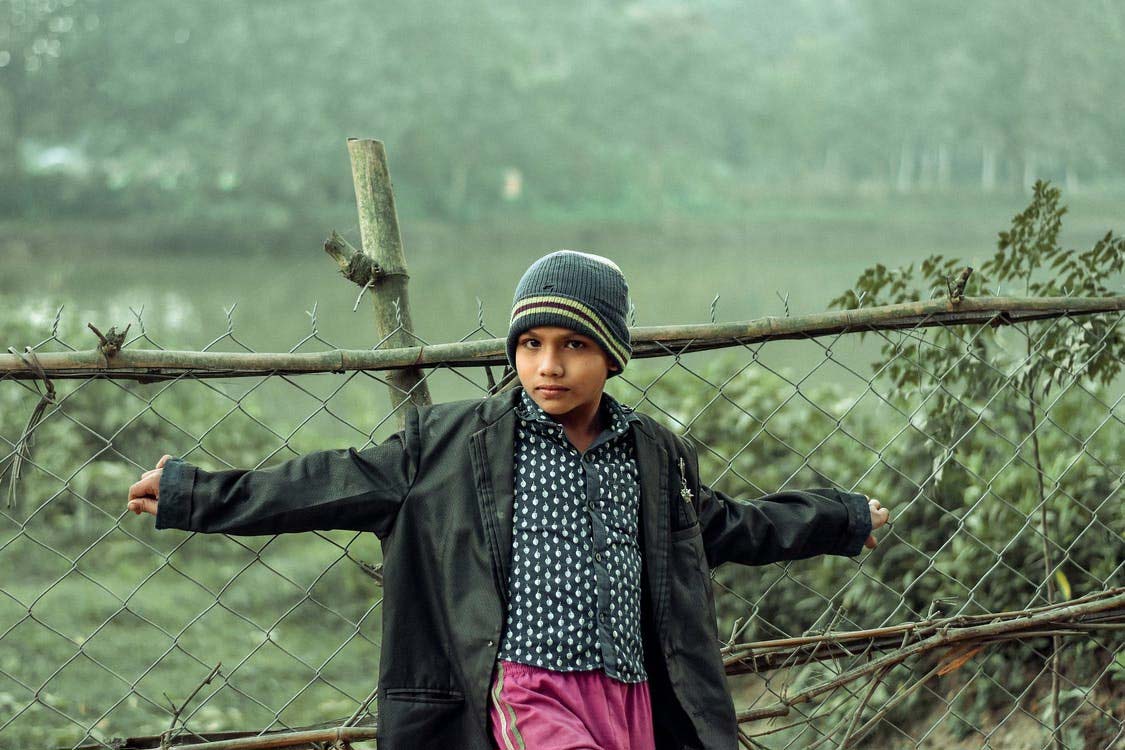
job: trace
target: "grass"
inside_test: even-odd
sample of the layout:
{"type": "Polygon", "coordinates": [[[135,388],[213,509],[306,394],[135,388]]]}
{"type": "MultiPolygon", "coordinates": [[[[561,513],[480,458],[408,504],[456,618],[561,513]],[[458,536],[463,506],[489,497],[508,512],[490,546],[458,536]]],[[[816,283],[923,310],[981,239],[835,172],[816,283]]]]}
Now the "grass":
{"type": "Polygon", "coordinates": [[[222,663],[221,677],[203,690],[185,713],[191,729],[272,728],[348,716],[375,684],[380,623],[377,587],[343,553],[378,559],[373,541],[342,533],[228,539],[175,532],[152,533],[150,520],[128,518],[104,541],[83,553],[91,539],[68,535],[54,527],[34,528],[0,551],[6,570],[18,559],[20,575],[7,578],[0,606],[0,724],[0,747],[59,746],[123,736],[154,734],[167,729],[171,715],[164,695],[180,704],[218,661],[222,663]],[[125,533],[148,537],[166,552],[125,539],[125,533]],[[91,727],[91,738],[78,726],[91,727]]]}

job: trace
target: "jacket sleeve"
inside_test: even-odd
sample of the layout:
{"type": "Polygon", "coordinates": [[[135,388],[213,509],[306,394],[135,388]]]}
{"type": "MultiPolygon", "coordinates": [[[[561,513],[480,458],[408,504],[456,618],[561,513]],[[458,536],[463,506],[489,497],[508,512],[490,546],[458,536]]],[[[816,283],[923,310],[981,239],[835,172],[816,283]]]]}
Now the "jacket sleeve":
{"type": "Polygon", "coordinates": [[[824,554],[851,556],[859,554],[871,529],[870,512],[864,495],[825,488],[786,491],[770,494],[748,501],[737,500],[701,484],[698,513],[709,563],[713,568],[724,562],[758,565],[787,560],[801,559],[824,554]]]}
{"type": "Polygon", "coordinates": [[[238,469],[209,472],[176,458],[167,460],[161,477],[157,504],[156,529],[174,528],[192,531],[252,535],[335,529],[371,531],[382,537],[388,534],[413,481],[416,465],[404,431],[400,431],[380,444],[360,451],[350,448],[312,452],[261,470],[238,469]]]}

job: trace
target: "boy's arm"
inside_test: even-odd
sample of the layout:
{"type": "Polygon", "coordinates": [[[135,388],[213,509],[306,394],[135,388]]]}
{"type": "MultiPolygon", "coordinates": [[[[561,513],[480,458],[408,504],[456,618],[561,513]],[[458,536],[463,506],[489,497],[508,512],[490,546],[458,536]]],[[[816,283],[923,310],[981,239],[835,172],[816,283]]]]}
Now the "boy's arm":
{"type": "Polygon", "coordinates": [[[174,457],[165,463],[159,484],[156,528],[175,528],[193,531],[251,535],[334,529],[372,531],[382,538],[390,532],[399,507],[409,492],[417,467],[403,430],[380,444],[358,452],[353,448],[319,451],[295,457],[278,465],[260,470],[239,469],[208,472],[174,457]]]}
{"type": "Polygon", "coordinates": [[[737,500],[700,483],[698,514],[709,564],[713,568],[726,561],[752,565],[805,558],[823,554],[854,556],[860,553],[871,530],[871,515],[865,495],[828,488],[792,490],[769,494],[749,501],[737,500]]]}

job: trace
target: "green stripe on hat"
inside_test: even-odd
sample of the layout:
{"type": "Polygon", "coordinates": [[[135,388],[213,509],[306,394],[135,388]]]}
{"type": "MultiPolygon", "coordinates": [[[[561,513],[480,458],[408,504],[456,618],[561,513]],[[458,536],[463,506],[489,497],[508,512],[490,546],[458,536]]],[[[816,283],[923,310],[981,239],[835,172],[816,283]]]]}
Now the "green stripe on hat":
{"type": "Polygon", "coordinates": [[[589,307],[571,298],[555,295],[548,296],[533,296],[521,299],[513,312],[510,328],[514,326],[517,320],[533,314],[557,314],[574,320],[591,329],[602,344],[620,364],[629,360],[629,354],[622,345],[611,334],[600,317],[589,307]]]}

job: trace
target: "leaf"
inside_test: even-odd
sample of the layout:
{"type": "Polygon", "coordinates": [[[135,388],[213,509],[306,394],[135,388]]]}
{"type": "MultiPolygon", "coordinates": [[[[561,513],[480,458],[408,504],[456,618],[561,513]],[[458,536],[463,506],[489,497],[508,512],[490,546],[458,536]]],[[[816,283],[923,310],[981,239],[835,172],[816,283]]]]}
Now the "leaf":
{"type": "Polygon", "coordinates": [[[1055,578],[1064,600],[1071,600],[1071,586],[1068,579],[1061,569],[1055,571],[1055,578]]]}
{"type": "Polygon", "coordinates": [[[955,649],[951,650],[947,655],[942,665],[937,672],[937,676],[943,676],[960,668],[966,663],[975,655],[983,649],[983,645],[967,646],[963,647],[959,650],[955,649]]]}

